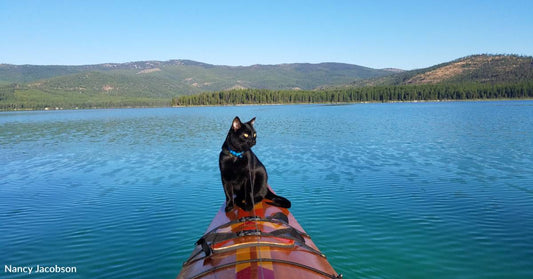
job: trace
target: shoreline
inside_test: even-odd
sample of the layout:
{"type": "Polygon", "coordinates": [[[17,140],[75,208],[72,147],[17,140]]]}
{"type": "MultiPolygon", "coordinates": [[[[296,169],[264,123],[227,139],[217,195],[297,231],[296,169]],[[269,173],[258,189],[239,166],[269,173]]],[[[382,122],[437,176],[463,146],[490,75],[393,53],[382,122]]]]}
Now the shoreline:
{"type": "Polygon", "coordinates": [[[293,105],[330,105],[334,106],[339,105],[364,104],[376,104],[399,103],[433,103],[456,102],[485,102],[508,101],[533,101],[533,98],[496,98],[494,99],[470,99],[458,100],[454,99],[436,100],[423,100],[401,101],[397,101],[393,100],[389,101],[376,101],[354,102],[323,102],[311,103],[307,102],[297,103],[269,103],[229,104],[207,105],[198,105],[176,106],[132,106],[102,107],[80,108],[49,107],[41,109],[22,109],[0,110],[0,112],[10,112],[51,111],[66,111],[87,110],[110,109],[108,110],[121,109],[166,108],[178,108],[201,107],[227,107],[250,106],[270,106],[293,105]]]}
{"type": "Polygon", "coordinates": [[[399,103],[433,103],[456,102],[484,102],[507,101],[533,101],[533,98],[496,98],[494,99],[472,99],[456,100],[452,99],[440,100],[423,100],[401,101],[377,101],[355,102],[323,102],[311,103],[307,102],[297,103],[279,103],[257,104],[252,103],[248,104],[240,104],[200,105],[176,106],[169,106],[175,108],[200,107],[221,107],[244,106],[269,106],[292,105],[340,105],[363,104],[376,104],[399,103]]]}

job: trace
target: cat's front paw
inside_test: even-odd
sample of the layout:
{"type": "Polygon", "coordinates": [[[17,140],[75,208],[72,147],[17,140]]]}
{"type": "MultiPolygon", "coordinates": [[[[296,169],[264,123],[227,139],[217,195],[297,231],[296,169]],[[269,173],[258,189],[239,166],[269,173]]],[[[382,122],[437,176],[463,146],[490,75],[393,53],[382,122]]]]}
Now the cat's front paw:
{"type": "Polygon", "coordinates": [[[225,207],[225,212],[228,212],[232,210],[234,206],[235,205],[231,202],[228,202],[225,207]]]}
{"type": "Polygon", "coordinates": [[[247,211],[252,211],[254,207],[254,204],[252,203],[245,203],[244,206],[244,210],[247,211]]]}

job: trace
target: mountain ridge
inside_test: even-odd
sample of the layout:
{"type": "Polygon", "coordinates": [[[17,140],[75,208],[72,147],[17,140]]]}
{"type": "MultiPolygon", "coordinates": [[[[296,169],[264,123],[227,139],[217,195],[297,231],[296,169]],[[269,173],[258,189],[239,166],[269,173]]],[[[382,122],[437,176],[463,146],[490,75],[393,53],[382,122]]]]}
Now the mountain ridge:
{"type": "Polygon", "coordinates": [[[352,64],[331,62],[317,63],[291,63],[268,65],[235,66],[215,65],[189,60],[176,59],[164,61],[141,61],[122,63],[106,63],[91,65],[71,66],[51,65],[53,66],[0,64],[0,109],[31,109],[47,107],[112,107],[135,106],[168,106],[173,97],[209,92],[218,92],[239,89],[298,90],[326,90],[334,88],[439,84],[490,83],[488,84],[527,82],[533,81],[533,57],[513,55],[494,55],[482,54],[467,56],[426,68],[407,71],[392,68],[376,69],[352,64]]]}
{"type": "Polygon", "coordinates": [[[154,60],[136,61],[121,63],[106,63],[82,65],[33,65],[27,64],[21,65],[0,63],[0,81],[3,82],[25,83],[50,78],[84,72],[94,71],[109,72],[121,70],[136,70],[141,71],[159,68],[186,67],[193,67],[205,69],[231,70],[235,71],[250,70],[272,70],[289,69],[302,70],[307,72],[315,70],[324,70],[324,68],[330,68],[327,70],[357,70],[362,73],[365,78],[369,76],[381,76],[389,74],[391,71],[384,69],[375,69],[363,66],[352,64],[336,62],[306,63],[261,64],[256,64],[248,66],[215,65],[186,59],[173,59],[164,61],[154,60]]]}

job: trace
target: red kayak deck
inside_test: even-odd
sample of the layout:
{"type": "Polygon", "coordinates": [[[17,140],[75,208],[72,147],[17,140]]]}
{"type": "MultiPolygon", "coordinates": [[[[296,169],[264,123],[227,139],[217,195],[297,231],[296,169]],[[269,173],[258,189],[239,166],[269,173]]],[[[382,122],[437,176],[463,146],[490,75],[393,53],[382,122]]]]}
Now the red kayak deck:
{"type": "Polygon", "coordinates": [[[343,278],[340,274],[336,273],[325,257],[319,250],[294,217],[287,209],[281,208],[268,204],[268,199],[254,206],[253,210],[248,212],[236,207],[230,212],[225,213],[223,205],[207,229],[206,233],[198,242],[189,259],[184,263],[178,279],[208,278],[234,278],[239,279],[262,278],[266,279],[285,278],[297,279],[322,278],[343,278]]]}

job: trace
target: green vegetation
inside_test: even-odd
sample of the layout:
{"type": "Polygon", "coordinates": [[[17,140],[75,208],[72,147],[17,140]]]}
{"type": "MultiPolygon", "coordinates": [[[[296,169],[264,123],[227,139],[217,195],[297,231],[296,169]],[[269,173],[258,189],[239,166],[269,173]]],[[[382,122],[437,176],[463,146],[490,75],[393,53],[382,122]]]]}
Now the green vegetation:
{"type": "Polygon", "coordinates": [[[354,65],[338,63],[326,63],[314,64],[298,63],[292,64],[240,66],[235,67],[214,65],[185,60],[149,61],[118,64],[107,64],[80,66],[54,66],[12,65],[0,64],[0,82],[37,85],[44,90],[54,89],[54,82],[47,82],[52,80],[61,81],[74,87],[79,86],[80,76],[93,75],[82,81],[84,86],[95,87],[101,87],[101,80],[115,80],[119,82],[123,80],[136,81],[136,84],[143,84],[152,91],[157,92],[169,89],[184,95],[210,91],[229,89],[234,87],[247,88],[291,89],[296,87],[309,90],[324,85],[340,85],[349,83],[356,79],[365,79],[393,74],[390,71],[370,68],[354,65]]]}
{"type": "Polygon", "coordinates": [[[255,104],[294,103],[328,103],[414,101],[443,100],[513,99],[520,98],[533,98],[533,58],[514,55],[473,55],[423,69],[402,72],[381,77],[356,80],[349,85],[338,87],[324,87],[318,90],[304,90],[300,91],[290,90],[235,90],[176,97],[171,101],[174,106],[202,105],[255,104]]]}
{"type": "Polygon", "coordinates": [[[60,108],[67,109],[80,108],[135,107],[181,105],[269,104],[276,103],[316,103],[371,102],[511,98],[531,98],[531,84],[533,80],[533,57],[510,55],[473,55],[424,69],[405,71],[366,68],[361,66],[338,63],[262,65],[239,67],[212,65],[187,60],[153,61],[77,66],[45,66],[0,64],[0,110],[60,108]]]}
{"type": "Polygon", "coordinates": [[[170,102],[168,98],[138,97],[132,97],[116,95],[111,95],[103,93],[97,93],[85,94],[77,92],[61,91],[48,92],[19,86],[15,84],[4,86],[0,86],[0,110],[32,110],[53,109],[57,108],[64,109],[73,109],[126,107],[144,107],[169,106],[170,102]]]}
{"type": "Polygon", "coordinates": [[[496,85],[475,83],[463,84],[414,85],[396,86],[383,86],[342,88],[314,91],[276,90],[254,89],[224,91],[177,97],[172,100],[172,106],[219,105],[252,104],[277,104],[300,103],[339,103],[362,102],[383,102],[406,101],[451,100],[507,99],[533,98],[533,82],[501,84],[496,85]]]}
{"type": "Polygon", "coordinates": [[[349,83],[354,80],[387,75],[393,72],[352,65],[337,63],[267,65],[257,65],[245,67],[218,66],[185,60],[147,61],[116,64],[107,64],[80,66],[54,66],[12,65],[0,64],[0,100],[0,110],[59,108],[75,108],[147,106],[170,106],[172,97],[211,91],[217,91],[235,88],[265,88],[283,90],[299,88],[308,90],[325,85],[340,85],[349,83]]]}

